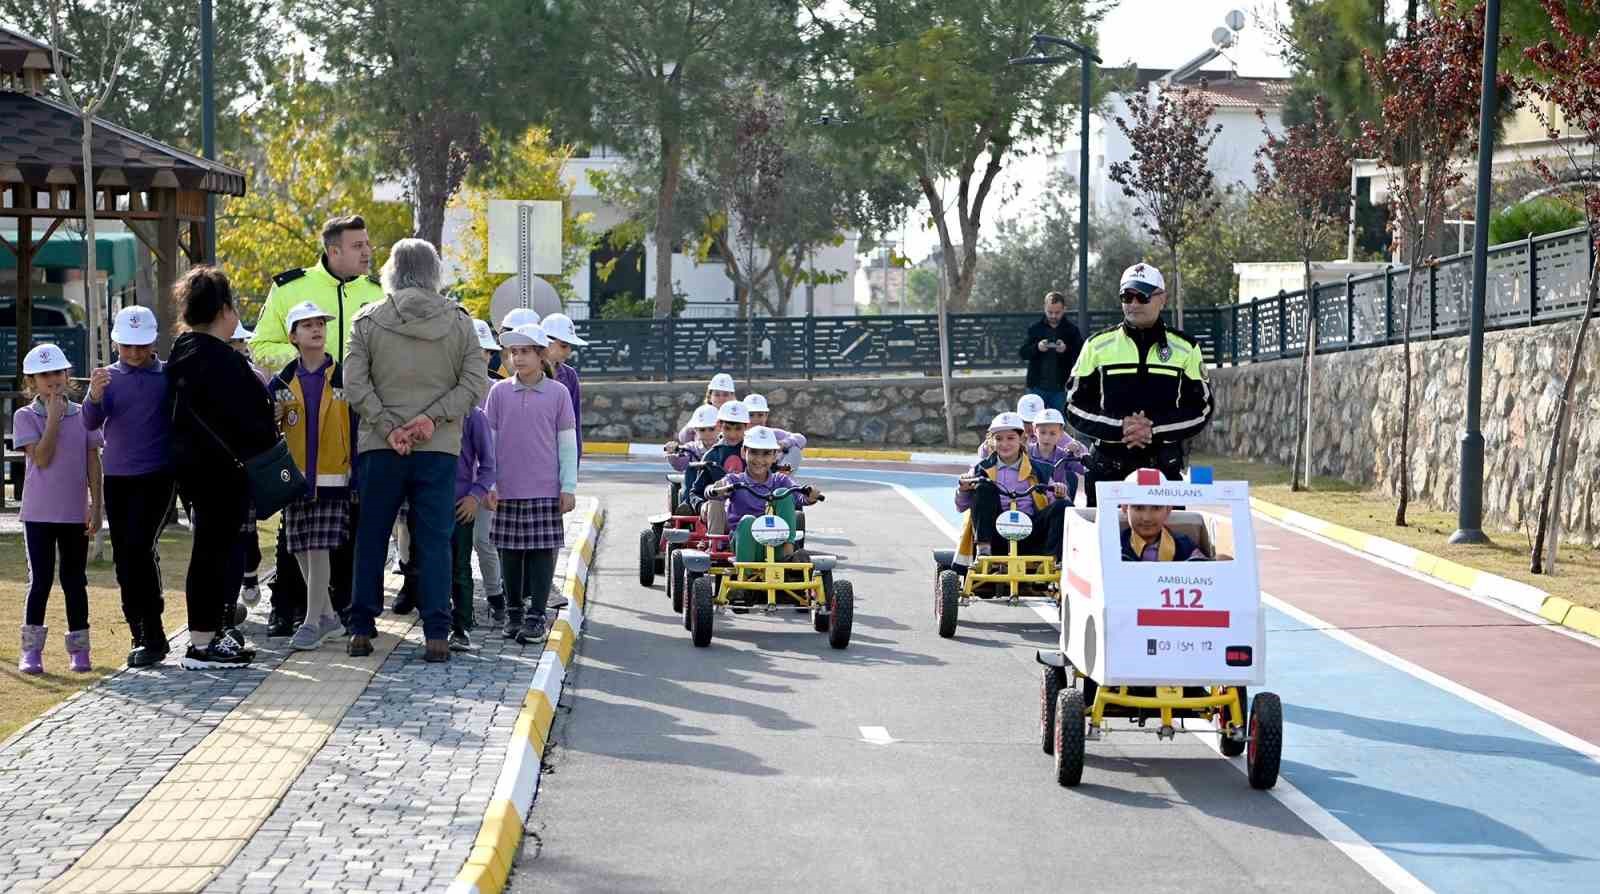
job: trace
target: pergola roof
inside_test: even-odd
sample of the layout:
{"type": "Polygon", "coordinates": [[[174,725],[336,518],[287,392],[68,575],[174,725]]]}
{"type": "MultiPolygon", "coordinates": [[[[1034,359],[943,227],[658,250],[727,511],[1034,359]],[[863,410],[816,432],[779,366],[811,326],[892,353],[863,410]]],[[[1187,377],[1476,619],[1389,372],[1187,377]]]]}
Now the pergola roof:
{"type": "MultiPolygon", "coordinates": [[[[0,26],[0,72],[19,74],[25,67],[45,71],[54,71],[51,49],[47,43],[11,28],[0,26]]],[[[63,50],[60,55],[69,63],[75,57],[63,50]]]]}
{"type": "MultiPolygon", "coordinates": [[[[22,182],[38,187],[60,183],[66,175],[76,184],[82,177],[82,124],[77,112],[50,98],[18,93],[0,92],[0,119],[8,123],[0,136],[0,182],[22,182]]],[[[236,169],[192,155],[97,117],[92,136],[96,185],[140,189],[156,187],[189,189],[236,196],[245,194],[245,175],[236,169]]]]}

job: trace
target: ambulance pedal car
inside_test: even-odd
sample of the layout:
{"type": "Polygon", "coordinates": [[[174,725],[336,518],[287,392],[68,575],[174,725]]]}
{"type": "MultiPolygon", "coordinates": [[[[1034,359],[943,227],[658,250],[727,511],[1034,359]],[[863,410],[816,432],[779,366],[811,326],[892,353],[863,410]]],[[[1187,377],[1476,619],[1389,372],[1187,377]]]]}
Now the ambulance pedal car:
{"type": "Polygon", "coordinates": [[[1032,492],[1047,493],[1048,485],[1037,485],[1023,493],[1012,493],[985,479],[981,479],[979,486],[995,486],[1003,500],[1009,500],[1009,508],[996,517],[995,528],[1009,543],[1009,551],[1006,555],[978,554],[964,576],[953,570],[955,549],[938,549],[933,551],[936,568],[933,591],[933,607],[940,637],[953,638],[957,628],[960,608],[970,604],[972,598],[988,599],[1005,598],[1015,605],[1025,598],[1043,598],[1057,604],[1060,600],[1059,573],[1056,557],[1048,555],[1018,555],[1018,544],[1033,532],[1033,519],[1017,509],[1018,500],[1032,499],[1032,492]]]}
{"type": "Polygon", "coordinates": [[[1174,738],[1184,720],[1209,720],[1207,727],[1184,726],[1185,731],[1221,735],[1221,753],[1232,758],[1244,753],[1251,787],[1272,789],[1279,774],[1283,736],[1281,702],[1273,692],[1258,692],[1247,702],[1247,688],[1265,683],[1265,638],[1247,483],[1211,481],[1211,469],[1191,468],[1192,482],[1164,482],[1155,470],[1140,470],[1137,483],[1098,483],[1097,503],[1108,510],[1070,509],[1064,526],[1060,650],[1040,650],[1036,659],[1044,666],[1040,694],[1041,746],[1055,757],[1057,782],[1066,787],[1081,782],[1087,741],[1114,732],[1155,732],[1159,740],[1174,738]],[[1121,508],[1128,505],[1185,505],[1192,511],[1173,511],[1166,527],[1196,543],[1211,561],[1138,562],[1122,560],[1121,531],[1127,524],[1121,508]],[[1131,719],[1138,727],[1110,727],[1112,717],[1131,719]]]}

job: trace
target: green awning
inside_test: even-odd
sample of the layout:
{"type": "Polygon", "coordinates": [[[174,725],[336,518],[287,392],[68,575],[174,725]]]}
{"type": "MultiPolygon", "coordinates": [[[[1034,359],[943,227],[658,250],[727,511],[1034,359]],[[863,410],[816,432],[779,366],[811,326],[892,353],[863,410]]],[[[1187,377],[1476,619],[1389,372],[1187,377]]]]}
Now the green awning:
{"type": "MultiPolygon", "coordinates": [[[[97,267],[109,277],[111,290],[116,292],[128,285],[135,276],[137,236],[127,232],[97,233],[97,267]]],[[[57,269],[80,269],[83,265],[83,240],[75,234],[63,232],[59,227],[47,243],[37,248],[33,262],[34,268],[57,269]]],[[[17,268],[17,259],[4,244],[0,244],[0,270],[17,268]]],[[[14,229],[0,229],[0,233],[10,245],[17,245],[18,231],[14,229]]]]}

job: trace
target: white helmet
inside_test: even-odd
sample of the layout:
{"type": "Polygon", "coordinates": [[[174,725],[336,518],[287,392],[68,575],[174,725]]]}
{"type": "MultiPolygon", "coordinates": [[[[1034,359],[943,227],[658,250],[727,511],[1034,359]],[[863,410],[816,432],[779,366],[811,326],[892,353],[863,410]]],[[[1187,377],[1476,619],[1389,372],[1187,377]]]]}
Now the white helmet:
{"type": "Polygon", "coordinates": [[[1035,417],[1033,421],[1035,425],[1050,424],[1065,425],[1064,417],[1061,412],[1051,408],[1047,408],[1040,411],[1035,417]]]}
{"type": "Polygon", "coordinates": [[[577,347],[585,346],[589,343],[577,335],[575,329],[575,324],[568,315],[561,313],[555,313],[544,317],[541,324],[547,336],[577,347]]]}
{"type": "Polygon", "coordinates": [[[504,347],[509,348],[513,346],[529,346],[548,347],[549,341],[541,326],[537,322],[518,326],[508,332],[503,332],[500,337],[500,344],[504,347]]]}
{"type": "Polygon", "coordinates": [[[770,412],[767,400],[764,396],[758,393],[752,393],[742,399],[748,411],[766,413],[770,412]]]}
{"type": "Polygon", "coordinates": [[[45,343],[33,347],[24,358],[23,374],[32,375],[70,369],[72,365],[58,345],[51,343],[45,343]]]}
{"type": "Polygon", "coordinates": [[[765,426],[755,426],[747,431],[742,445],[748,449],[778,451],[780,447],[773,430],[765,426]]]}
{"type": "Polygon", "coordinates": [[[511,330],[523,325],[540,323],[540,315],[530,308],[514,308],[505,315],[501,322],[501,331],[511,330]]]}
{"type": "Polygon", "coordinates": [[[994,417],[988,428],[989,433],[1008,430],[1020,432],[1024,431],[1024,424],[1023,419],[1019,414],[1010,412],[1002,412],[994,417]]]}
{"type": "Polygon", "coordinates": [[[690,427],[697,429],[714,427],[718,420],[718,409],[708,404],[701,404],[693,413],[690,420],[690,427]]]}
{"type": "Polygon", "coordinates": [[[233,341],[247,341],[254,338],[254,333],[245,327],[242,320],[236,324],[236,329],[229,340],[233,341]]]}
{"type": "Polygon", "coordinates": [[[708,385],[708,390],[715,391],[722,391],[732,393],[736,391],[735,383],[731,375],[724,373],[718,373],[712,377],[708,385]]]}
{"type": "Polygon", "coordinates": [[[474,330],[479,342],[480,348],[489,351],[496,351],[500,348],[492,328],[486,320],[474,319],[474,330]]]}
{"type": "Polygon", "coordinates": [[[1017,403],[1016,412],[1024,422],[1031,423],[1035,422],[1037,414],[1045,408],[1045,403],[1042,397],[1035,394],[1029,393],[1022,396],[1017,403]]]}
{"type": "Polygon", "coordinates": [[[325,311],[314,302],[306,301],[291,307],[287,312],[285,318],[285,326],[291,333],[297,323],[309,319],[335,319],[336,315],[325,311]]]}
{"type": "Polygon", "coordinates": [[[112,332],[112,340],[119,345],[142,346],[151,344],[156,340],[158,324],[155,315],[147,306],[133,305],[122,309],[117,312],[112,332]]]}
{"type": "Polygon", "coordinates": [[[748,410],[742,402],[735,400],[730,400],[722,405],[718,411],[718,421],[736,423],[749,424],[750,418],[748,410]]]}

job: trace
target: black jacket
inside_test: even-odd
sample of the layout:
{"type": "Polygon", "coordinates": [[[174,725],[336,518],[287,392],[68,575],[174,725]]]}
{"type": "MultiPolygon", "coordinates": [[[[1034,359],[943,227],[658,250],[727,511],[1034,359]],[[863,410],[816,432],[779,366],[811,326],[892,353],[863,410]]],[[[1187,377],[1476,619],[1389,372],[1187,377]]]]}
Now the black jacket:
{"type": "Polygon", "coordinates": [[[704,502],[706,488],[719,480],[729,473],[743,471],[742,445],[731,445],[720,441],[708,449],[702,457],[703,467],[697,469],[692,467],[686,473],[682,489],[691,504],[697,508],[704,502]]]}
{"type": "Polygon", "coordinates": [[[271,448],[278,440],[270,395],[244,359],[225,342],[205,333],[187,332],[176,338],[165,368],[168,384],[169,417],[172,421],[172,444],[175,466],[199,474],[242,475],[234,461],[243,462],[271,448]]]}
{"type": "Polygon", "coordinates": [[[1063,391],[1073,369],[1083,342],[1082,334],[1064,314],[1059,323],[1053,328],[1043,316],[1028,327],[1026,339],[1019,351],[1020,358],[1028,363],[1026,387],[1032,389],[1063,391]],[[1067,344],[1064,352],[1037,350],[1040,340],[1063,341],[1067,344]]]}

